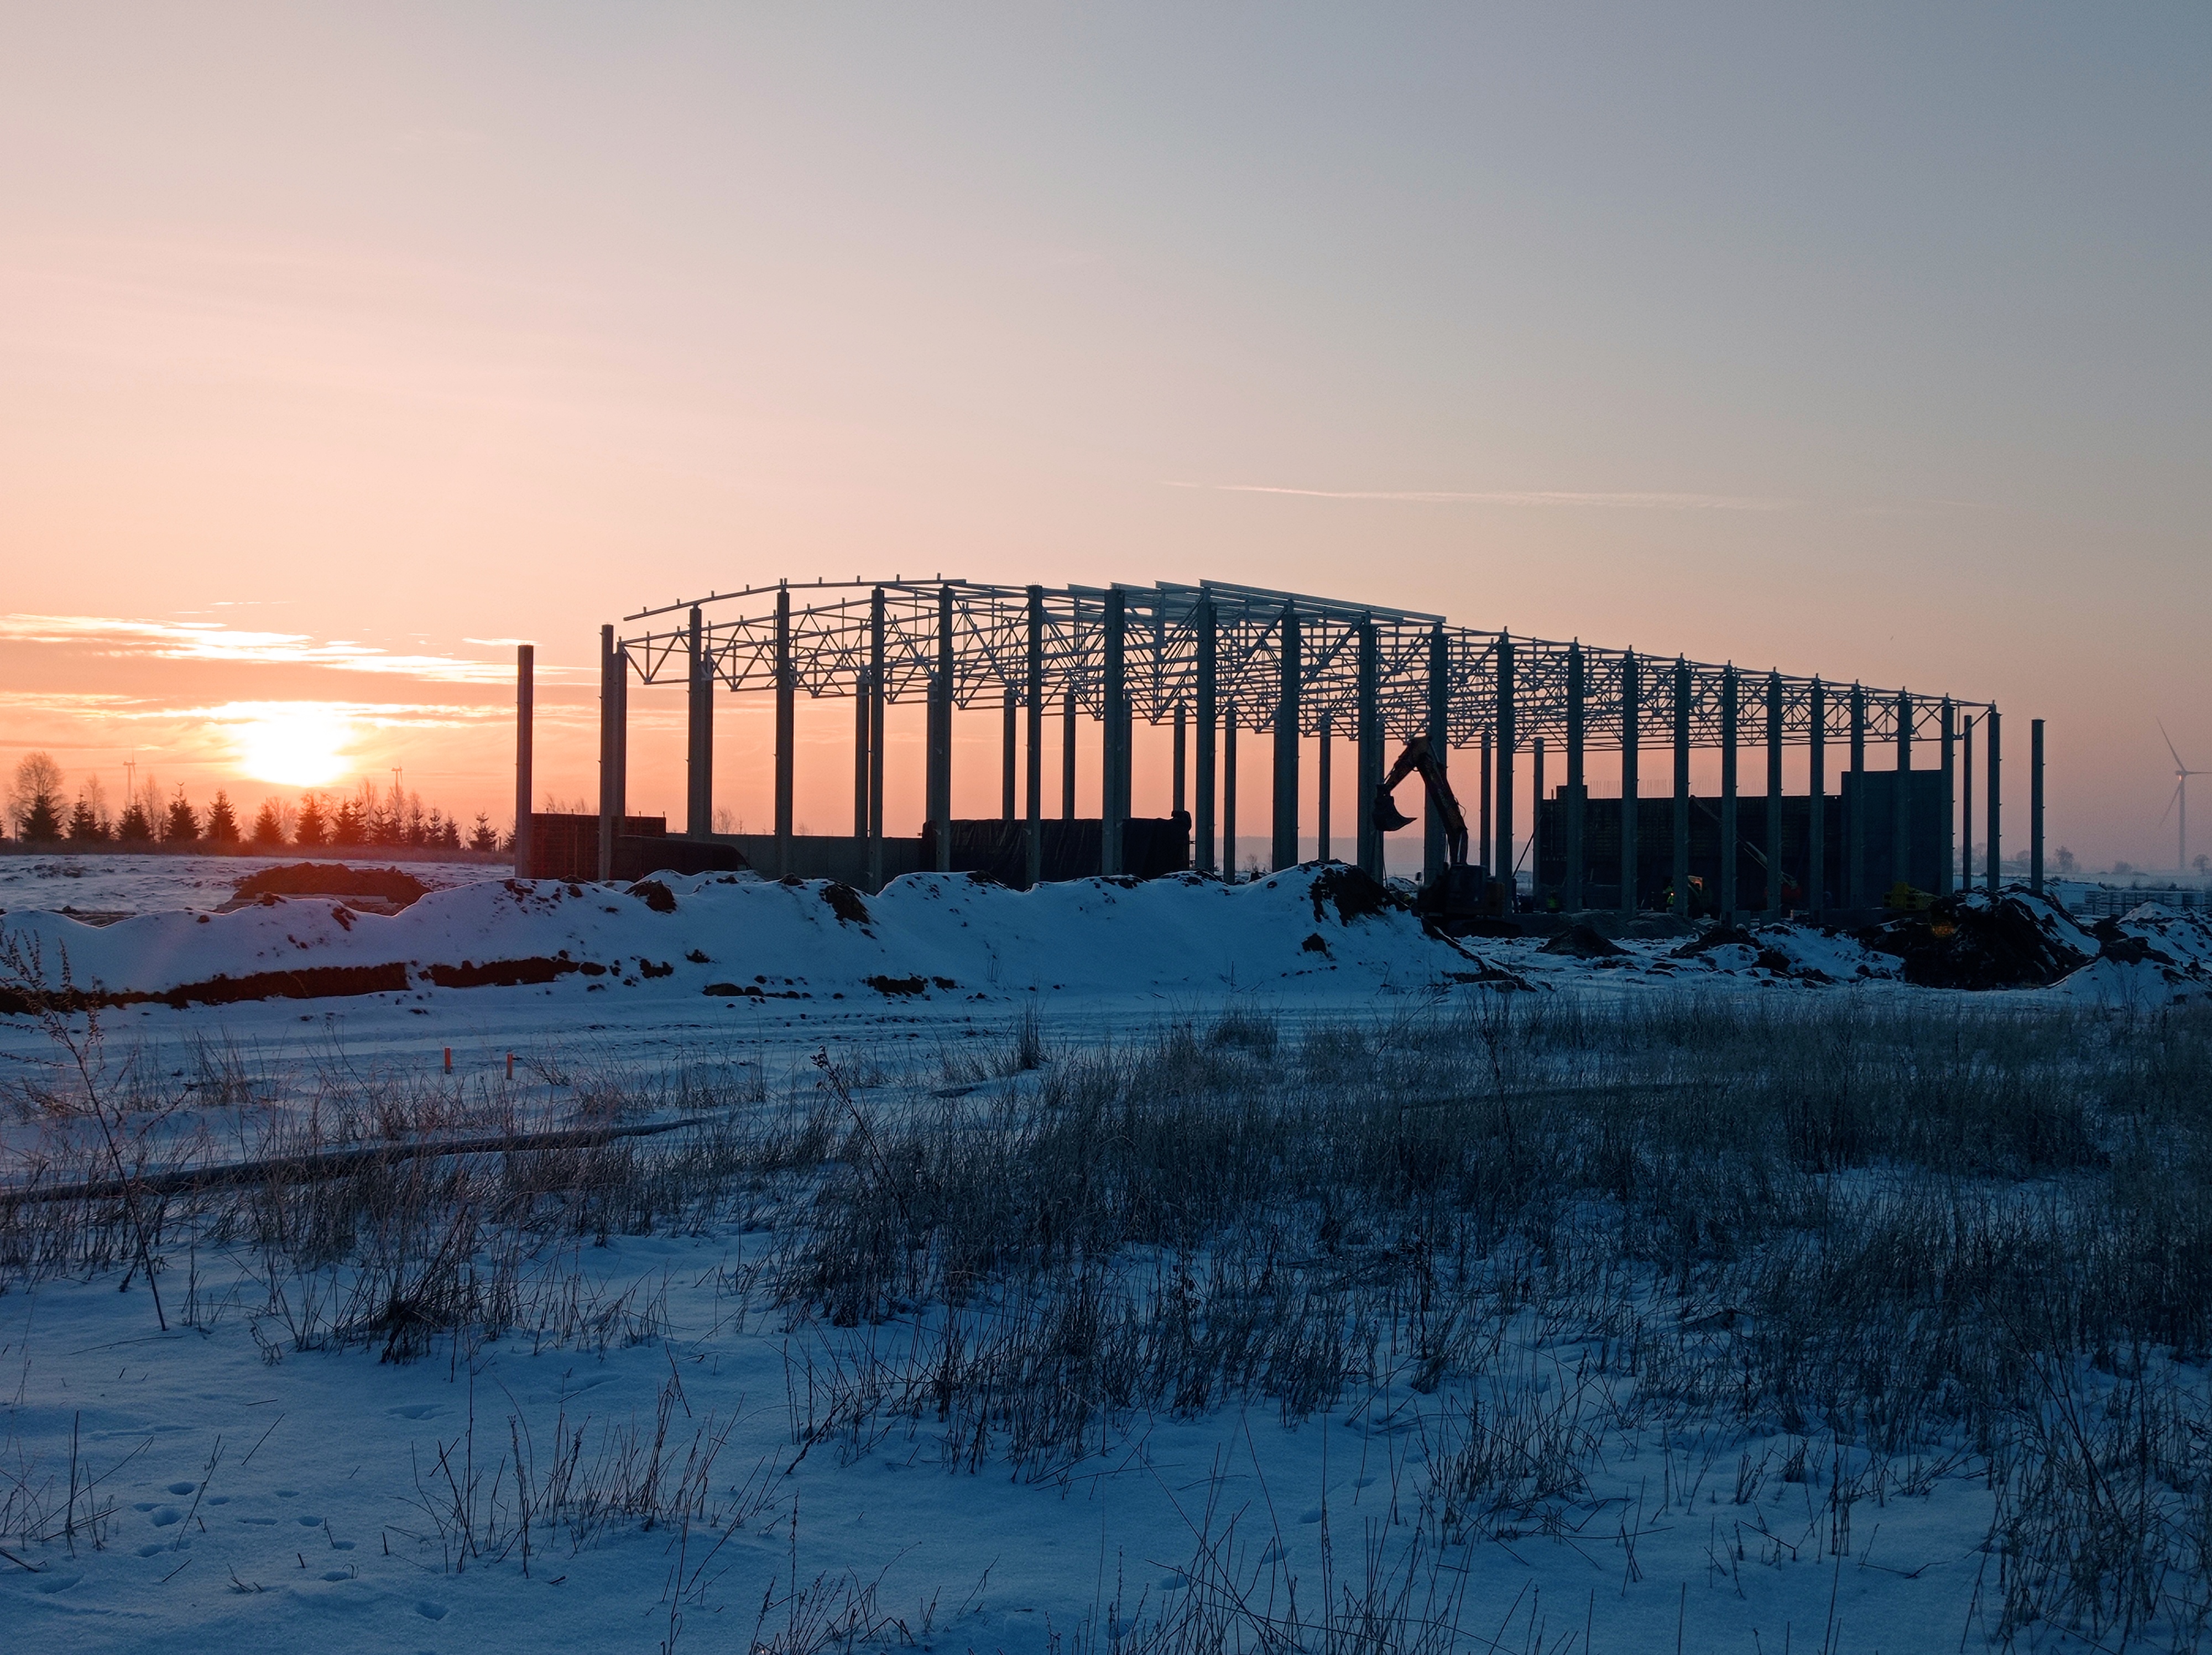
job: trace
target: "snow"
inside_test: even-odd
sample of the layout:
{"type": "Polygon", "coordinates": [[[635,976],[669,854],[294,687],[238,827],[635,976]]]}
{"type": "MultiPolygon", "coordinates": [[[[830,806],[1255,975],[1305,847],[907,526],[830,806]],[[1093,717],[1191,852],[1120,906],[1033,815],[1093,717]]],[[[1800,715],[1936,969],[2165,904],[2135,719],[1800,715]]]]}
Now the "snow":
{"type": "MultiPolygon", "coordinates": [[[[665,1293],[666,1336],[599,1349],[513,1339],[398,1366],[361,1351],[283,1351],[244,1256],[197,1256],[194,1290],[218,1308],[193,1329],[157,1332],[143,1292],[66,1280],[0,1295],[9,1476],[65,1476],[73,1445],[106,1530],[0,1566],[0,1629],[9,1647],[444,1650],[727,1646],[744,1638],[796,1650],[800,1609],[870,1591],[888,1644],[1046,1652],[1211,1588],[1208,1558],[1233,1558],[1241,1590],[1304,1595],[1403,1559],[1422,1467],[1449,1450],[1467,1387],[1422,1392],[1401,1367],[1299,1425],[1265,1408],[1144,1417],[1099,1453],[1036,1481],[949,1467],[943,1427],[927,1415],[801,1454],[793,1436],[819,1372],[861,1370],[881,1344],[926,1338],[940,1311],[869,1329],[785,1323],[744,1293],[756,1238],[617,1236],[575,1261],[603,1293],[665,1293]],[[652,1422],[672,1380],[688,1443],[709,1417],[729,1428],[713,1476],[719,1529],[618,1524],[580,1550],[545,1536],[526,1576],[515,1556],[457,1561],[431,1519],[441,1447],[498,1464],[525,1429],[543,1450],[565,1421],[595,1452],[610,1431],[652,1422]]],[[[1919,993],[1856,937],[1798,923],[1753,927],[1751,941],[1680,956],[1677,940],[1631,939],[1598,961],[1540,953],[1540,939],[1442,941],[1399,910],[1345,919],[1305,868],[1251,883],[1083,880],[1020,893],[961,876],[914,874],[858,903],[818,883],[665,874],[629,888],[481,879],[482,868],[409,867],[441,888],[389,917],[305,897],[218,913],[240,860],[87,859],[82,876],[0,867],[1,928],[106,992],[140,995],[302,968],[403,966],[404,988],[344,998],[122,1007],[109,1015],[118,1038],[165,1063],[198,1040],[369,1068],[428,1065],[447,1050],[464,1074],[492,1072],[506,1056],[789,1069],[822,1044],[982,1038],[1036,1005],[1066,1049],[1139,1037],[1164,1018],[1249,998],[1294,1019],[1493,993],[1499,973],[1538,993],[1919,993]],[[544,981],[455,988],[436,975],[531,960],[568,966],[544,981]],[[135,916],[97,928],[58,912],[65,905],[135,916]]],[[[1739,1503],[1737,1466],[1782,1464],[1796,1443],[1680,1422],[1608,1437],[1583,1530],[1489,1536],[1445,1548],[1435,1576],[1497,1648],[1720,1647],[1954,1650],[1985,1597],[1991,1491],[1962,1472],[1863,1510],[1850,1556],[1832,1554],[1826,1486],[1771,1476],[1739,1503]]],[[[2212,922],[2145,907],[2095,934],[2045,907],[2038,923],[2096,958],[2045,995],[2061,1001],[2145,1007],[2203,995],[2212,980],[2212,922]]],[[[1530,1325],[1508,1350],[1546,1384],[1568,1385],[1586,1348],[1530,1325]]],[[[33,1061],[42,1044],[24,1018],[0,1018],[0,1063],[33,1061]]]]}

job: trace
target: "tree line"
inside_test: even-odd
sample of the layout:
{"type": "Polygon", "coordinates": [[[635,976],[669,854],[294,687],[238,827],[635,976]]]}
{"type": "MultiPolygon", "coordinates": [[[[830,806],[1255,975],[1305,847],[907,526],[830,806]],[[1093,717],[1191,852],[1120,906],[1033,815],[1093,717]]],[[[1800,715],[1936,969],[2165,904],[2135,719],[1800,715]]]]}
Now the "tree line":
{"type": "Polygon", "coordinates": [[[250,824],[243,824],[225,789],[218,788],[203,810],[192,804],[180,784],[167,795],[151,775],[134,788],[119,812],[112,812],[99,778],[88,776],[71,804],[66,796],[64,775],[48,753],[33,751],[16,764],[6,804],[6,824],[21,842],[90,844],[102,843],[259,849],[383,847],[495,852],[511,844],[480,811],[465,831],[460,820],[396,785],[382,791],[365,779],[351,794],[307,791],[295,801],[273,796],[264,800],[250,824]]]}

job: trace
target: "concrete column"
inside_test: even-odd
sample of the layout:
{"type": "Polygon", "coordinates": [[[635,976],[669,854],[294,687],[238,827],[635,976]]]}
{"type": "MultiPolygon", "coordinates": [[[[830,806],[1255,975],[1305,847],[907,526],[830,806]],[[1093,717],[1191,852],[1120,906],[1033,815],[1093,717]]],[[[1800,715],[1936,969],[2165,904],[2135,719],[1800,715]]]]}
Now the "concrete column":
{"type": "Polygon", "coordinates": [[[1358,780],[1355,801],[1359,866],[1377,880],[1385,876],[1384,836],[1375,828],[1372,796],[1383,775],[1383,741],[1379,708],[1379,642],[1372,620],[1362,620],[1358,634],[1356,738],[1358,780]]]}
{"type": "Polygon", "coordinates": [[[1780,921],[1784,910],[1782,809],[1784,717],[1783,685],[1778,672],[1770,672],[1766,696],[1766,750],[1767,764],[1765,854],[1767,867],[1765,909],[1770,920],[1780,921]]]}
{"type": "Polygon", "coordinates": [[[1948,896],[1954,891],[1956,807],[1956,712],[1953,701],[1947,696],[1941,703],[1941,769],[1943,804],[1942,845],[1936,891],[1940,896],[1948,896]]]}
{"type": "Polygon", "coordinates": [[[884,793],[886,698],[886,618],[884,590],[878,586],[871,593],[869,659],[867,685],[869,729],[869,760],[867,839],[867,879],[870,892],[879,891],[884,882],[884,793]]]}
{"type": "Polygon", "coordinates": [[[854,683],[854,833],[856,847],[865,845],[867,831],[869,784],[870,730],[867,668],[864,666],[856,672],[854,683]]]}
{"type": "Polygon", "coordinates": [[[1864,782],[1866,731],[1865,700],[1863,688],[1855,681],[1849,696],[1850,730],[1849,761],[1851,781],[1845,825],[1847,844],[1845,907],[1862,910],[1869,905],[1865,856],[1867,824],[1864,782]]]}
{"type": "Polygon", "coordinates": [[[787,587],[778,586],[775,639],[775,703],[774,805],[778,878],[789,877],[793,868],[792,840],[793,831],[793,769],[795,759],[795,675],[792,660],[790,594],[787,587]]]}
{"type": "Polygon", "coordinates": [[[1237,845],[1237,711],[1233,703],[1224,706],[1222,733],[1223,798],[1223,863],[1225,874],[1233,882],[1238,875],[1237,845]]]}
{"type": "Polygon", "coordinates": [[[1532,742],[1532,783],[1528,859],[1532,879],[1532,903],[1535,911],[1544,911],[1545,887],[1542,879],[1542,824],[1545,779],[1546,739],[1539,735],[1532,742]]]}
{"type": "Polygon", "coordinates": [[[614,842],[619,829],[616,811],[614,776],[617,691],[615,678],[614,628],[611,624],[602,626],[600,636],[600,738],[599,775],[598,878],[604,881],[612,878],[614,842]]]}
{"type": "Polygon", "coordinates": [[[1719,911],[1724,922],[1735,923],[1738,907],[1738,867],[1739,842],[1737,817],[1739,682],[1732,664],[1723,670],[1721,691],[1721,844],[1719,911]]]}
{"type": "Polygon", "coordinates": [[[1015,687],[1009,683],[1003,691],[1002,773],[1002,821],[1010,825],[1016,820],[1019,695],[1015,687]]]}
{"type": "MultiPolygon", "coordinates": [[[[1442,625],[1433,628],[1430,636],[1426,727],[1433,758],[1440,768],[1448,770],[1449,739],[1449,641],[1442,625]]],[[[1425,802],[1425,881],[1434,883],[1448,862],[1443,824],[1434,806],[1425,802]]]]}
{"type": "Polygon", "coordinates": [[[1970,715],[1964,720],[1961,748],[1960,891],[1970,892],[1974,886],[1973,815],[1976,804],[1974,774],[1974,739],[1977,725],[1986,721],[1970,715]]]}
{"type": "Polygon", "coordinates": [[[1122,789],[1127,772],[1125,748],[1126,648],[1125,595],[1119,587],[1109,587],[1105,597],[1102,791],[1102,871],[1109,876],[1122,873],[1122,823],[1127,814],[1127,801],[1122,789]]]}
{"type": "Polygon", "coordinates": [[[1566,867],[1562,904],[1571,912],[1584,907],[1583,877],[1585,702],[1585,662],[1577,640],[1571,644],[1567,665],[1566,716],[1567,720],[1566,834],[1566,867]]]}
{"type": "Polygon", "coordinates": [[[1279,692],[1273,728],[1273,776],[1272,866],[1277,872],[1297,865],[1297,829],[1300,758],[1302,645],[1300,622],[1292,606],[1285,604],[1279,624],[1279,692]]]}
{"type": "Polygon", "coordinates": [[[1043,651],[1044,613],[1043,588],[1032,583],[1028,588],[1028,621],[1025,670],[1025,697],[1027,710],[1025,794],[1025,882],[1032,889],[1040,882],[1042,872],[1042,740],[1044,691],[1043,651]]]}
{"type": "Polygon", "coordinates": [[[1494,849],[1501,877],[1505,880],[1509,913],[1517,897],[1515,804],[1515,757],[1517,745],[1516,651],[1509,633],[1501,630],[1496,647],[1496,780],[1494,830],[1494,849]]]}
{"type": "Polygon", "coordinates": [[[1640,736],[1637,660],[1632,649],[1624,655],[1622,665],[1621,726],[1621,873],[1620,908],[1623,914],[1632,916],[1638,912],[1638,767],[1640,736]]]}
{"type": "Polygon", "coordinates": [[[1194,866],[1201,872],[1215,872],[1220,865],[1215,840],[1218,718],[1217,698],[1217,640],[1212,596],[1202,588],[1194,614],[1196,672],[1196,787],[1194,855],[1194,866]]]}
{"type": "Polygon", "coordinates": [[[534,723],[534,645],[522,644],[517,649],[517,737],[515,776],[515,818],[513,845],[516,876],[531,878],[533,837],[531,817],[532,809],[534,723]]]}
{"type": "Polygon", "coordinates": [[[713,668],[701,610],[694,605],[690,613],[689,642],[689,758],[687,778],[686,833],[701,837],[711,832],[713,775],[713,668]]]}
{"type": "Polygon", "coordinates": [[[1913,701],[1908,693],[1900,692],[1895,704],[1896,780],[1891,828],[1893,883],[1913,884],[1911,851],[1913,701]]]}
{"type": "Polygon", "coordinates": [[[936,870],[951,871],[951,716],[955,700],[953,631],[953,593],[948,585],[939,590],[936,668],[930,689],[930,731],[928,745],[927,788],[928,817],[934,828],[936,870]]]}
{"type": "Polygon", "coordinates": [[[1079,709],[1077,692],[1071,687],[1064,697],[1061,760],[1062,816],[1064,820],[1075,820],[1076,806],[1079,709]]]}
{"type": "Polygon", "coordinates": [[[1493,772],[1492,730],[1486,728],[1480,737],[1480,772],[1477,818],[1473,829],[1473,854],[1478,865],[1491,872],[1495,870],[1493,830],[1493,772]]]}
{"type": "Polygon", "coordinates": [[[1984,719],[1987,780],[1987,799],[1985,808],[1987,847],[1985,855],[1987,891],[1994,898],[2002,889],[2001,812],[2001,723],[1998,711],[1993,705],[1987,709],[1984,719]]]}
{"type": "Polygon", "coordinates": [[[1809,814],[1807,892],[1809,911],[1817,916],[1827,906],[1825,802],[1826,787],[1825,751],[1826,687],[1816,676],[1808,689],[1808,797],[1809,814]]]}
{"type": "Polygon", "coordinates": [[[2044,832],[2045,790],[2044,786],[2045,720],[2036,719],[2031,721],[2030,884],[2032,892],[2040,897],[2045,890],[2044,832]]]}
{"type": "Polygon", "coordinates": [[[1188,800],[1186,783],[1188,751],[1187,705],[1179,698],[1175,706],[1173,714],[1172,766],[1170,816],[1187,812],[1188,800]]]}
{"type": "Polygon", "coordinates": [[[1320,717],[1317,751],[1317,823],[1316,860],[1324,862],[1331,860],[1331,799],[1333,721],[1329,714],[1324,713],[1320,717]]]}
{"type": "Polygon", "coordinates": [[[1673,674],[1672,712],[1673,715],[1673,849],[1671,882],[1674,893],[1673,912],[1678,917],[1687,917],[1691,911],[1690,878],[1692,709],[1692,676],[1685,658],[1679,656],[1673,674]]]}

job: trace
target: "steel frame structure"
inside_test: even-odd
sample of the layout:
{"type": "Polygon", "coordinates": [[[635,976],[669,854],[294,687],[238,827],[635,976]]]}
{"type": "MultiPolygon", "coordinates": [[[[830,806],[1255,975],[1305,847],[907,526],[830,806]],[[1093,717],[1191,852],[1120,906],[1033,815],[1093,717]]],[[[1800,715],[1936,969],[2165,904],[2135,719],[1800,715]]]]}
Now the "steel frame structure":
{"type": "MultiPolygon", "coordinates": [[[[1382,770],[1384,745],[1425,731],[1440,751],[1482,745],[1487,782],[1482,841],[1503,868],[1513,862],[1516,758],[1523,750],[1565,755],[1572,906],[1579,905],[1581,808],[1590,751],[1620,752],[1624,799],[1638,796],[1638,753],[1662,743],[1674,747],[1679,864],[1692,750],[1723,752],[1724,808],[1733,827],[1736,754],[1746,745],[1766,748],[1766,793],[1779,800],[1784,748],[1809,747],[1812,792],[1822,794],[1831,743],[1863,770],[1869,745],[1890,747],[1905,770],[1918,743],[1938,743],[1948,783],[1963,715],[1986,733],[1991,884],[1996,869],[1997,709],[1984,702],[1909,693],[1450,624],[1444,617],[1220,581],[1053,587],[893,579],[750,587],[627,615],[634,633],[603,628],[603,860],[624,799],[625,708],[629,685],[685,682],[692,699],[688,831],[709,831],[714,690],[778,696],[775,823],[780,844],[791,837],[791,708],[795,697],[855,698],[855,838],[881,842],[882,708],[920,698],[929,705],[927,814],[932,823],[950,823],[950,712],[997,705],[1006,717],[1005,814],[1017,818],[1015,747],[1027,712],[1029,819],[1042,810],[1038,748],[1045,709],[1059,709],[1072,736],[1078,711],[1104,724],[1104,867],[1119,869],[1118,823],[1128,814],[1129,730],[1135,720],[1177,729],[1176,794],[1182,802],[1185,722],[1195,723],[1197,864],[1212,867],[1215,789],[1241,730],[1274,737],[1276,865],[1297,860],[1298,738],[1350,734],[1358,745],[1358,861],[1379,874],[1382,857],[1366,798],[1382,770]]],[[[1778,843],[1771,845],[1768,908],[1781,904],[1778,843]]],[[[1441,866],[1441,838],[1431,828],[1427,866],[1441,866]]],[[[1634,826],[1625,821],[1624,864],[1633,863],[1634,826]]],[[[1871,830],[1856,822],[1846,830],[1856,846],[1871,830]]]]}

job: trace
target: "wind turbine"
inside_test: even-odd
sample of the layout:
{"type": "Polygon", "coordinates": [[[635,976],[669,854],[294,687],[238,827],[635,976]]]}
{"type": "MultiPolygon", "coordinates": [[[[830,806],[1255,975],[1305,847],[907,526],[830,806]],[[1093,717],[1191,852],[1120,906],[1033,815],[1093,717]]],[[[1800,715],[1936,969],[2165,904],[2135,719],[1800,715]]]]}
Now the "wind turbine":
{"type": "Polygon", "coordinates": [[[2191,776],[2212,775],[2212,771],[2190,769],[2181,759],[2160,720],[2159,727],[2175,764],[2176,788],[2169,801],[2166,812],[2161,817],[2161,826],[2166,814],[2178,813],[2178,837],[2177,871],[2185,876],[2188,871],[2186,844],[2186,781],[2191,776]]]}

